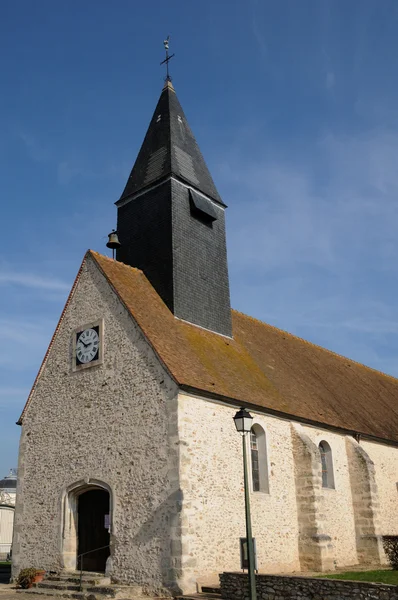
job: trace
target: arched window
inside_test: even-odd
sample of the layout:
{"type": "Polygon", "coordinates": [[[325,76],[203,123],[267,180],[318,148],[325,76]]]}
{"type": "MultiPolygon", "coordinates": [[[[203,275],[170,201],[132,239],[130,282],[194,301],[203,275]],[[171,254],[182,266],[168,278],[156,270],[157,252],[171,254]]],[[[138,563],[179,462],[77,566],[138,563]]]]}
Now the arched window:
{"type": "Polygon", "coordinates": [[[333,489],[335,487],[334,482],[333,466],[332,453],[331,449],[329,445],[326,441],[321,441],[319,444],[319,449],[321,457],[322,471],[322,487],[327,488],[333,489]]]}
{"type": "Polygon", "coordinates": [[[266,438],[264,430],[257,424],[252,427],[250,434],[251,465],[252,481],[252,488],[254,492],[262,492],[269,493],[268,470],[267,459],[266,438]]]}

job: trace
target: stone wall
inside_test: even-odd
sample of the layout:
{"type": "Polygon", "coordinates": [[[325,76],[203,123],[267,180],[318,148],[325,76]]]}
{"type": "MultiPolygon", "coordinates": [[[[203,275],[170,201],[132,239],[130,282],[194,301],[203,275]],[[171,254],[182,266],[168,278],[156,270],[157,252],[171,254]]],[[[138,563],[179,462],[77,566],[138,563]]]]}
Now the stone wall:
{"type": "MultiPolygon", "coordinates": [[[[354,512],[350,478],[349,473],[349,459],[346,446],[346,436],[335,432],[303,425],[302,430],[311,440],[317,449],[318,456],[320,461],[319,445],[323,440],[331,447],[334,484],[333,488],[318,487],[317,500],[317,509],[322,525],[322,534],[329,536],[332,547],[333,569],[358,564],[354,512]]],[[[325,565],[320,571],[330,568],[325,565]]]]}
{"type": "Polygon", "coordinates": [[[329,534],[323,509],[324,501],[322,494],[322,471],[320,455],[317,445],[313,442],[300,425],[292,424],[292,433],[295,462],[295,486],[299,529],[298,542],[300,566],[302,570],[322,571],[334,569],[334,556],[332,540],[329,534]]]}
{"type": "MultiPolygon", "coordinates": [[[[180,483],[183,496],[182,519],[182,531],[184,587],[190,591],[195,591],[195,582],[199,579],[217,575],[224,570],[235,570],[239,568],[240,552],[239,537],[245,537],[242,443],[241,437],[236,431],[233,419],[237,409],[197,397],[179,394],[180,483]]],[[[269,493],[261,492],[251,493],[253,534],[256,538],[259,569],[271,572],[291,572],[300,569],[297,541],[298,531],[296,498],[294,480],[294,460],[289,422],[253,412],[254,422],[262,427],[266,433],[269,482],[269,493]]]]}
{"type": "Polygon", "coordinates": [[[76,527],[73,511],[67,511],[69,493],[83,486],[99,485],[110,491],[111,511],[112,576],[115,581],[148,585],[156,589],[166,586],[177,591],[180,572],[176,568],[181,554],[180,531],[181,494],[179,490],[178,465],[177,389],[137,326],[108,284],[92,260],[88,257],[73,297],[67,309],[23,421],[20,446],[16,513],[13,552],[13,577],[24,567],[36,567],[57,571],[65,567],[76,568],[76,535],[71,535],[70,530],[76,527]],[[72,372],[72,333],[74,329],[100,318],[104,319],[104,364],[72,372]]]}
{"type": "MultiPolygon", "coordinates": [[[[256,575],[256,588],[258,600],[341,600],[345,598],[359,600],[398,600],[398,586],[349,581],[287,576],[265,575],[256,575]]],[[[220,575],[221,593],[223,600],[249,600],[248,582],[246,574],[238,573],[224,573],[220,575]]]]}
{"type": "MultiPolygon", "coordinates": [[[[396,525],[394,521],[398,474],[398,449],[371,442],[358,444],[353,437],[272,417],[252,410],[254,422],[262,427],[266,433],[269,493],[250,491],[253,532],[256,541],[259,572],[288,573],[310,570],[323,571],[352,566],[360,563],[377,565],[386,561],[380,542],[381,534],[395,533],[396,525]],[[332,450],[334,488],[322,488],[321,461],[318,446],[324,439],[332,450]]],[[[195,582],[214,576],[219,572],[240,569],[239,538],[245,535],[241,437],[236,433],[232,419],[236,408],[181,392],[178,398],[180,454],[180,482],[183,499],[182,508],[182,562],[184,589],[194,591],[195,582]]]]}
{"type": "Polygon", "coordinates": [[[357,553],[359,564],[374,564],[381,561],[383,557],[383,551],[380,533],[379,514],[379,496],[375,476],[375,468],[373,462],[363,447],[352,438],[346,437],[346,443],[354,516],[356,537],[357,553]]]}
{"type": "Polygon", "coordinates": [[[374,466],[374,477],[377,488],[377,501],[379,505],[378,514],[378,519],[381,535],[398,535],[397,503],[398,501],[398,448],[390,446],[386,444],[378,444],[365,440],[361,440],[360,444],[369,457],[374,466]]]}

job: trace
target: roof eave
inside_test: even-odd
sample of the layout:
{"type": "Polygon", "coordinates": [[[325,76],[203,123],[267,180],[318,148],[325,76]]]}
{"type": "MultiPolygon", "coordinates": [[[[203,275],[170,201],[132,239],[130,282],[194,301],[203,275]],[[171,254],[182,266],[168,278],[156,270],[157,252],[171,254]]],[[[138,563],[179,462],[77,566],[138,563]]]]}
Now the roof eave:
{"type": "Polygon", "coordinates": [[[326,430],[354,437],[360,436],[360,438],[376,442],[398,447],[398,439],[394,440],[389,438],[384,438],[360,431],[340,427],[335,425],[329,424],[319,421],[309,419],[281,411],[269,408],[249,402],[244,399],[231,398],[211,391],[184,384],[179,384],[179,390],[211,400],[214,400],[235,407],[245,407],[249,409],[285,420],[291,421],[326,430]]]}
{"type": "Polygon", "coordinates": [[[151,183],[137,188],[133,193],[123,194],[114,204],[119,207],[131,201],[138,196],[140,196],[153,189],[158,187],[171,179],[175,179],[175,180],[205,196],[222,208],[228,208],[228,204],[224,203],[220,196],[216,197],[212,195],[207,194],[197,187],[191,182],[183,177],[179,174],[177,174],[171,170],[163,177],[156,181],[156,183],[151,183]]]}

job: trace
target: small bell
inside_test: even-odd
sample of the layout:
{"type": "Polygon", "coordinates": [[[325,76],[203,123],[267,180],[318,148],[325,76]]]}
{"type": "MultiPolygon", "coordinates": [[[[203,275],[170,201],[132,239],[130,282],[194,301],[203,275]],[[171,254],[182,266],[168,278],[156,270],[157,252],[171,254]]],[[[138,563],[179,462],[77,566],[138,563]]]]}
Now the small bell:
{"type": "Polygon", "coordinates": [[[121,247],[121,244],[118,238],[117,232],[115,230],[111,230],[113,231],[108,235],[108,241],[106,245],[108,248],[112,249],[112,256],[114,260],[114,256],[115,250],[121,247]]]}
{"type": "Polygon", "coordinates": [[[106,245],[109,248],[113,250],[121,247],[121,244],[118,238],[117,232],[115,230],[111,230],[113,231],[108,235],[108,241],[106,245]]]}

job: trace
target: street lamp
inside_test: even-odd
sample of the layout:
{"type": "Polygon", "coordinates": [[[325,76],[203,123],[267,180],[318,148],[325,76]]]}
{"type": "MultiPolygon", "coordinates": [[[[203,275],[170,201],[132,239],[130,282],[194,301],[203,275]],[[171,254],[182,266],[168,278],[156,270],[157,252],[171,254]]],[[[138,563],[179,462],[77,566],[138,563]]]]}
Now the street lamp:
{"type": "Polygon", "coordinates": [[[246,537],[248,557],[249,592],[250,600],[256,600],[256,589],[255,572],[254,551],[251,524],[249,488],[248,479],[246,441],[246,436],[251,430],[253,417],[251,415],[245,408],[241,408],[233,417],[237,431],[242,435],[243,458],[244,476],[245,507],[246,529],[246,537]]]}

